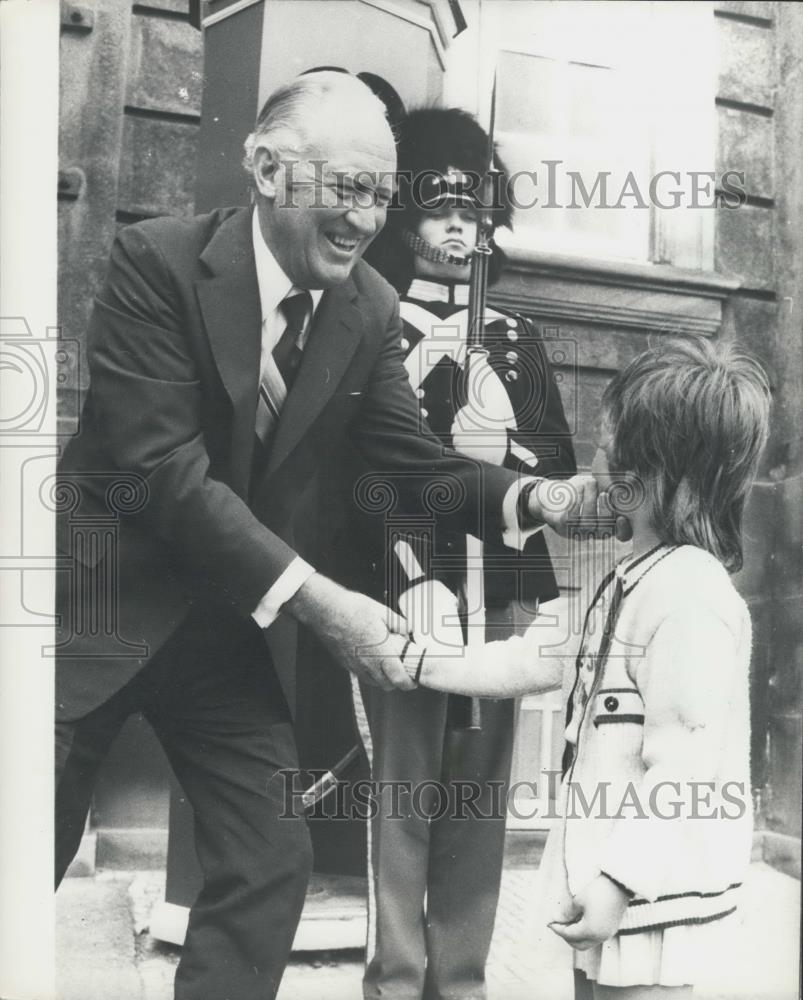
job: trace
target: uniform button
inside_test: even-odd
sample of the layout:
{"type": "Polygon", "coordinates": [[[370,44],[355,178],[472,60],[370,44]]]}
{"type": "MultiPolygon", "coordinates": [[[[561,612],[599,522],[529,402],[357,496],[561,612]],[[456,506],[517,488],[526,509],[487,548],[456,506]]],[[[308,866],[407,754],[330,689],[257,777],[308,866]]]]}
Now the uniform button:
{"type": "Polygon", "coordinates": [[[518,373],[513,370],[508,370],[505,374],[506,381],[511,382],[515,382],[518,378],[518,373]]]}
{"type": "Polygon", "coordinates": [[[607,712],[615,712],[619,706],[619,702],[617,698],[613,696],[607,696],[604,701],[604,706],[607,712]]]}
{"type": "Polygon", "coordinates": [[[410,347],[409,342],[407,338],[403,337],[401,339],[401,349],[406,350],[410,347]]]}
{"type": "Polygon", "coordinates": [[[425,391],[424,389],[419,387],[419,388],[415,390],[415,394],[416,396],[419,400],[423,399],[425,395],[425,391]]]}
{"type": "Polygon", "coordinates": [[[426,409],[422,406],[420,410],[421,416],[426,419],[428,416],[428,410],[426,409]]]}
{"type": "Polygon", "coordinates": [[[519,339],[519,333],[514,329],[509,329],[507,332],[507,336],[510,341],[515,342],[519,339]]]}
{"type": "Polygon", "coordinates": [[[505,356],[507,361],[510,365],[515,365],[518,360],[518,356],[517,352],[513,351],[508,351],[505,356]]]}
{"type": "Polygon", "coordinates": [[[516,329],[518,325],[516,319],[508,317],[506,321],[507,326],[512,329],[516,329]]]}

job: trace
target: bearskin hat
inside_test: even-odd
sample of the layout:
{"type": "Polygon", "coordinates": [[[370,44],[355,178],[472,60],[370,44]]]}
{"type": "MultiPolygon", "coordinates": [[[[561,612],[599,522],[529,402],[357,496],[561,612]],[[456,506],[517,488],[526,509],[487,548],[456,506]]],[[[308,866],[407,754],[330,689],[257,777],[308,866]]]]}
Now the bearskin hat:
{"type": "MultiPolygon", "coordinates": [[[[403,212],[417,214],[426,204],[428,195],[445,197],[453,193],[459,197],[462,192],[468,191],[467,200],[477,203],[481,196],[480,187],[488,165],[488,135],[471,114],[458,108],[447,109],[431,107],[413,110],[399,122],[396,128],[398,167],[400,182],[396,202],[403,212]],[[435,174],[444,179],[438,186],[435,174]]],[[[495,151],[493,165],[501,176],[491,199],[494,227],[512,225],[512,210],[507,196],[508,172],[495,151]]]]}
{"type": "MultiPolygon", "coordinates": [[[[445,200],[468,202],[477,206],[483,197],[482,181],[487,170],[488,135],[472,115],[462,109],[427,107],[410,111],[396,126],[398,169],[398,187],[383,230],[366,251],[365,257],[401,294],[407,290],[414,274],[414,255],[402,242],[403,231],[415,231],[422,213],[445,200]]],[[[508,196],[508,171],[495,151],[493,166],[497,172],[490,203],[494,227],[512,227],[512,209],[508,196]]],[[[493,252],[489,269],[489,281],[493,282],[498,276],[504,261],[502,253],[492,242],[493,252]]]]}

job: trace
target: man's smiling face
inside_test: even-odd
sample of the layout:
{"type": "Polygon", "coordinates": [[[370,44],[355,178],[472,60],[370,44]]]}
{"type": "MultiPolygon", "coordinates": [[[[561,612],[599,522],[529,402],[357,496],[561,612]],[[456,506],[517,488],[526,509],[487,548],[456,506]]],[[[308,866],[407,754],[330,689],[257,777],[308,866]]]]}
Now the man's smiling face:
{"type": "Polygon", "coordinates": [[[369,104],[367,109],[350,105],[333,95],[321,101],[308,125],[309,147],[294,162],[291,157],[279,164],[259,204],[261,228],[267,243],[283,270],[297,287],[314,289],[331,287],[345,281],[357,261],[384,224],[392,190],[396,159],[392,134],[381,113],[369,104]]]}

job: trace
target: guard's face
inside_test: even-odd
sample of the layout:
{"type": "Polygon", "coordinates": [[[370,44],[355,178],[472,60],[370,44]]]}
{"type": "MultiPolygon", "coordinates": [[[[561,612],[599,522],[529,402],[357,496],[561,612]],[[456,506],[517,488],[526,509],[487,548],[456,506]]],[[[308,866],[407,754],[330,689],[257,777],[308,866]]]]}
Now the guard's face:
{"type": "MultiPolygon", "coordinates": [[[[417,228],[417,234],[432,245],[448,253],[461,257],[469,257],[476,246],[478,231],[477,211],[470,207],[448,203],[438,209],[431,210],[421,215],[417,228]]],[[[443,280],[460,281],[468,281],[470,273],[470,262],[462,266],[448,263],[434,262],[416,256],[416,271],[419,276],[443,280]]]]}
{"type": "Polygon", "coordinates": [[[332,114],[330,121],[322,108],[312,135],[311,149],[295,162],[288,160],[278,165],[272,178],[272,185],[260,207],[267,217],[267,226],[263,224],[263,233],[280,266],[297,287],[310,289],[329,288],[346,280],[357,261],[385,223],[387,207],[392,195],[395,166],[395,149],[389,128],[380,115],[332,114]]]}
{"type": "Polygon", "coordinates": [[[418,227],[418,235],[431,244],[457,256],[469,256],[476,246],[478,226],[476,211],[471,207],[446,204],[440,209],[429,211],[421,216],[418,227]]]}

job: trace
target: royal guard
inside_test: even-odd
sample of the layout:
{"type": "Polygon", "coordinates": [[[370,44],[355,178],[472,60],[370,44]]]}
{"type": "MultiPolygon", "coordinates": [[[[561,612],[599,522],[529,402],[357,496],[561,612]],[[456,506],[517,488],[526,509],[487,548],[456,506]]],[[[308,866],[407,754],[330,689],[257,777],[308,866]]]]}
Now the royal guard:
{"type": "MultiPolygon", "coordinates": [[[[355,686],[355,708],[375,782],[385,783],[369,828],[369,921],[364,992],[365,1000],[435,1000],[486,997],[485,966],[491,940],[501,876],[515,715],[514,701],[482,701],[481,718],[472,720],[468,700],[422,689],[407,693],[355,686]]],[[[540,338],[524,317],[484,306],[480,351],[470,348],[468,304],[471,263],[477,241],[490,145],[488,136],[471,115],[459,110],[425,109],[410,112],[397,126],[400,188],[384,229],[366,257],[397,288],[401,301],[400,347],[423,420],[446,446],[529,475],[567,477],[575,472],[573,448],[556,382],[540,338]]],[[[465,633],[455,622],[485,622],[480,638],[499,639],[522,632],[537,613],[538,603],[559,596],[543,534],[510,541],[524,548],[485,546],[476,587],[477,559],[466,556],[468,535],[389,532],[387,519],[364,513],[358,531],[361,539],[350,580],[401,611],[416,630],[440,633],[440,640],[459,647],[465,633]]],[[[496,157],[488,270],[489,285],[499,276],[504,258],[491,237],[494,226],[512,226],[512,210],[506,195],[508,174],[496,157]]]]}

